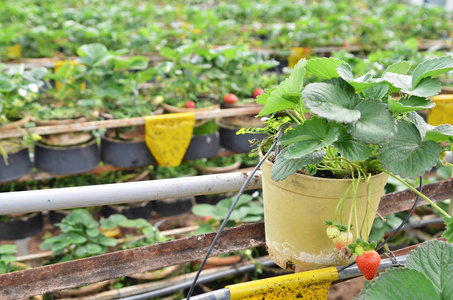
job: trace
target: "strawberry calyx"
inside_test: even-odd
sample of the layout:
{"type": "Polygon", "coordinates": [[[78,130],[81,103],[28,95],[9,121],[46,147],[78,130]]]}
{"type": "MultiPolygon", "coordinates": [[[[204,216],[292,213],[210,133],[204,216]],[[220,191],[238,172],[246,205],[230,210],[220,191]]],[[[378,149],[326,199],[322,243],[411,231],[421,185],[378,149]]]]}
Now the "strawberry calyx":
{"type": "MultiPolygon", "coordinates": [[[[328,220],[326,220],[325,223],[325,225],[330,226],[336,227],[340,230],[338,231],[346,231],[348,230],[346,226],[342,225],[341,225],[337,223],[334,224],[332,221],[328,220]]],[[[350,227],[352,228],[352,223],[350,227]]]]}
{"type": "Polygon", "coordinates": [[[364,252],[372,251],[372,250],[376,249],[377,244],[378,243],[374,242],[369,243],[359,238],[357,238],[356,242],[349,245],[348,244],[348,248],[352,251],[350,252],[357,254],[358,256],[362,256],[364,252]]]}

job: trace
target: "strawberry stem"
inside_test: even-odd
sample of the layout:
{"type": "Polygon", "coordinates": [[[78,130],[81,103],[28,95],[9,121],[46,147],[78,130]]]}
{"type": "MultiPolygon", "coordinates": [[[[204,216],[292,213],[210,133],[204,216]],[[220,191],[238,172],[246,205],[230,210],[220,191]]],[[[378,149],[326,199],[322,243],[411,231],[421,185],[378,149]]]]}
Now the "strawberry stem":
{"type": "Polygon", "coordinates": [[[343,213],[343,209],[345,200],[350,194],[352,192],[351,187],[353,187],[353,181],[348,187],[346,191],[344,196],[341,198],[337,205],[335,215],[335,220],[333,221],[337,222],[337,216],[339,215],[341,226],[343,223],[343,217],[342,219],[343,213]],[[340,213],[338,213],[338,210],[340,206],[341,205],[340,213]]]}
{"type": "Polygon", "coordinates": [[[415,193],[424,199],[446,217],[450,218],[450,215],[437,205],[431,200],[412,186],[402,179],[385,170],[382,170],[397,180],[405,185],[415,193]]]}
{"type": "Polygon", "coordinates": [[[356,189],[354,192],[353,200],[354,212],[356,228],[356,235],[357,237],[361,237],[361,233],[359,229],[359,225],[358,220],[356,198],[357,192],[360,184],[361,178],[361,173],[359,172],[358,176],[356,189]]]}

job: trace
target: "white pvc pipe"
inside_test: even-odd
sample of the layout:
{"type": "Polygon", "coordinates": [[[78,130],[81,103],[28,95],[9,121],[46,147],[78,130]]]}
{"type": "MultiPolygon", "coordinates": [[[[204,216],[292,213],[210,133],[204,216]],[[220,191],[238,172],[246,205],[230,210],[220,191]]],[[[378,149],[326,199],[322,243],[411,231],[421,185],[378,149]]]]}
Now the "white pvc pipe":
{"type": "MultiPolygon", "coordinates": [[[[237,172],[213,175],[208,175],[144,181],[77,187],[16,192],[0,193],[0,215],[34,212],[61,209],[66,209],[114,204],[128,203],[190,196],[239,191],[251,172],[237,172]]],[[[246,189],[257,189],[261,188],[261,171],[257,171],[250,182],[246,189]]]]}

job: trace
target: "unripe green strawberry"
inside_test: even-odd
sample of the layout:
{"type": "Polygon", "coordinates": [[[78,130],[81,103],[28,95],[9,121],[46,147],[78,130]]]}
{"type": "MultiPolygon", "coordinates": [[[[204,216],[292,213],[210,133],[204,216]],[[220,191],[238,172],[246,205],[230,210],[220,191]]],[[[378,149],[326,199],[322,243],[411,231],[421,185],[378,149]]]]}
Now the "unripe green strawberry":
{"type": "Polygon", "coordinates": [[[328,238],[332,239],[336,237],[340,234],[340,231],[338,227],[333,225],[329,226],[328,226],[326,230],[326,235],[327,233],[328,238]]]}
{"type": "Polygon", "coordinates": [[[333,240],[335,247],[339,250],[343,249],[342,248],[347,246],[353,242],[353,236],[352,232],[348,231],[341,231],[337,237],[333,238],[333,240]]]}
{"type": "Polygon", "coordinates": [[[355,248],[354,252],[355,250],[355,252],[358,256],[362,256],[364,252],[364,250],[363,246],[359,245],[358,244],[355,248]]]}
{"type": "Polygon", "coordinates": [[[381,259],[379,255],[375,250],[370,250],[372,251],[365,251],[362,255],[357,257],[356,260],[357,265],[359,269],[367,280],[372,280],[376,275],[381,259]]]}

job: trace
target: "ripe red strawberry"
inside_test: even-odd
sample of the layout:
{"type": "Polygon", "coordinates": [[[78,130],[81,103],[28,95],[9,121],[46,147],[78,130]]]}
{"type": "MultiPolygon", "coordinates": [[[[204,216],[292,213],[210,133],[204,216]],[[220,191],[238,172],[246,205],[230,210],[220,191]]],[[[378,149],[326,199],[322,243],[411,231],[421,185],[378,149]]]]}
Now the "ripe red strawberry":
{"type": "Polygon", "coordinates": [[[262,89],[260,88],[258,88],[253,91],[253,96],[255,99],[260,95],[266,92],[262,89]]]}
{"type": "Polygon", "coordinates": [[[359,256],[356,258],[356,262],[359,269],[367,280],[372,280],[376,275],[381,259],[379,255],[375,250],[370,250],[372,251],[365,251],[362,256],[359,256]]]}
{"type": "Polygon", "coordinates": [[[340,250],[344,247],[346,247],[353,242],[353,236],[352,232],[348,231],[341,231],[337,237],[333,238],[333,240],[335,247],[339,250],[340,250]]]}
{"type": "Polygon", "coordinates": [[[340,231],[338,227],[334,225],[329,225],[326,230],[326,235],[327,233],[328,238],[332,239],[336,237],[340,234],[340,231]]]}
{"type": "Polygon", "coordinates": [[[225,103],[229,104],[233,104],[237,102],[238,101],[238,97],[236,95],[232,94],[226,94],[224,97],[224,99],[225,103]]]}
{"type": "Polygon", "coordinates": [[[196,106],[195,102],[190,100],[188,101],[186,101],[185,104],[185,108],[195,108],[196,106]]]}

